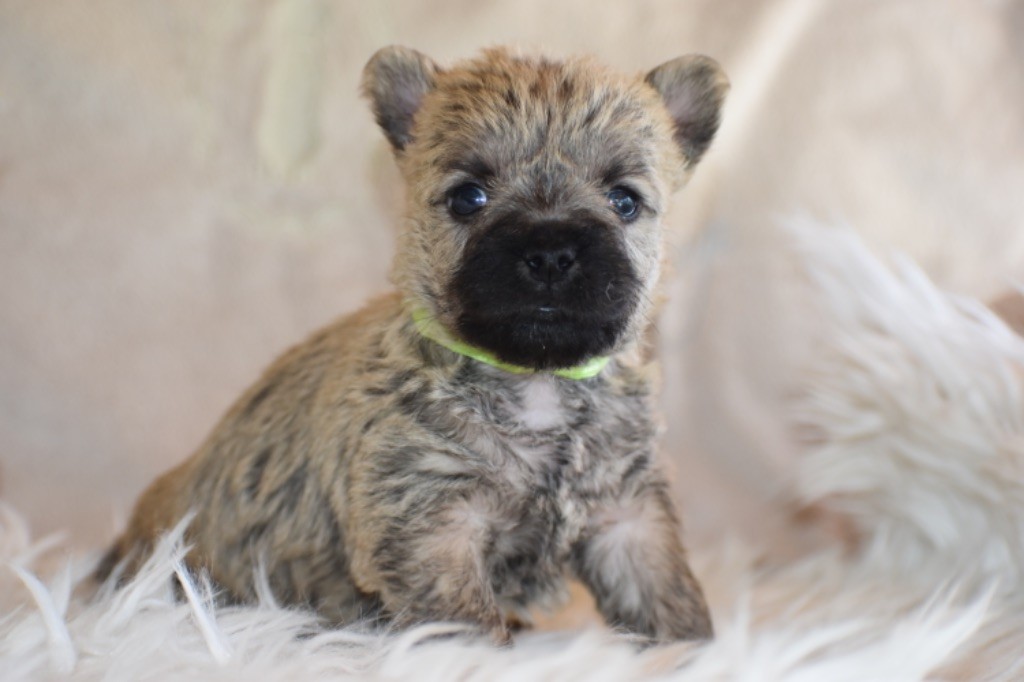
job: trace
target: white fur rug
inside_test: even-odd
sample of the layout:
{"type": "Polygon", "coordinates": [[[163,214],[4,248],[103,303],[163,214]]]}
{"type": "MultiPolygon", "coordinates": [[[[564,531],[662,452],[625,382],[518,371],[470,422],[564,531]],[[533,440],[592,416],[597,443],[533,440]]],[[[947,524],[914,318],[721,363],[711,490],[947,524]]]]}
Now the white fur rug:
{"type": "Polygon", "coordinates": [[[0,510],[0,679],[378,680],[724,680],[1015,680],[1024,678],[1024,366],[1024,342],[981,304],[939,292],[909,261],[880,262],[850,233],[796,220],[786,226],[828,329],[800,382],[805,390],[792,407],[793,422],[808,448],[794,477],[801,499],[855,538],[785,564],[762,562],[756,550],[734,542],[692,549],[714,611],[717,640],[700,648],[682,644],[639,651],[628,641],[599,628],[526,633],[502,651],[440,623],[398,635],[320,629],[309,613],[280,609],[268,595],[259,607],[213,608],[207,587],[185,582],[186,602],[174,601],[169,578],[179,570],[180,548],[170,539],[129,587],[89,601],[73,595],[72,586],[97,557],[62,555],[58,539],[33,540],[18,512],[1,506],[0,510]]]}

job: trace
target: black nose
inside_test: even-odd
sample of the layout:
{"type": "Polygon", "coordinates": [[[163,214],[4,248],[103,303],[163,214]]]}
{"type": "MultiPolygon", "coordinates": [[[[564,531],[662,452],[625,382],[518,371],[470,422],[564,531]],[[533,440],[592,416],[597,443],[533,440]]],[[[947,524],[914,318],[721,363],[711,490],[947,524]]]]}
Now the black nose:
{"type": "Polygon", "coordinates": [[[542,283],[553,284],[560,282],[569,278],[574,272],[576,264],[576,252],[574,248],[565,246],[564,247],[544,249],[533,249],[522,256],[528,268],[529,274],[532,278],[542,283]]]}

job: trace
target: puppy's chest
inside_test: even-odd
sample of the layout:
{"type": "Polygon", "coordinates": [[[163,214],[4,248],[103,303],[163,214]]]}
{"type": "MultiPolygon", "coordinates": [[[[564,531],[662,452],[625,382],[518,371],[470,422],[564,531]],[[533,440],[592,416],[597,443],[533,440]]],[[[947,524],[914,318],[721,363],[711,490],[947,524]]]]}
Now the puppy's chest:
{"type": "Polygon", "coordinates": [[[571,481],[573,472],[578,470],[584,455],[582,440],[588,411],[586,402],[573,395],[566,395],[551,376],[539,376],[526,379],[491,395],[469,445],[492,469],[501,481],[515,489],[552,493],[559,487],[571,481]]]}
{"type": "MultiPolygon", "coordinates": [[[[475,428],[466,432],[471,436],[466,444],[486,468],[497,495],[497,508],[502,510],[495,519],[495,552],[499,555],[515,556],[524,553],[552,558],[563,553],[582,528],[586,514],[579,501],[587,455],[585,438],[590,409],[587,402],[572,392],[562,390],[552,377],[538,376],[526,379],[490,393],[475,428]]],[[[534,560],[529,562],[535,571],[537,566],[534,560]]]]}

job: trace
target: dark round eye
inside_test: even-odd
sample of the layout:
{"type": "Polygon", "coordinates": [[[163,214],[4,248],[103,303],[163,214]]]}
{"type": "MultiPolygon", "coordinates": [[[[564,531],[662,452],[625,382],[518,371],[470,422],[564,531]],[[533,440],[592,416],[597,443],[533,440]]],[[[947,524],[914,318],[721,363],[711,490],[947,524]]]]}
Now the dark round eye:
{"type": "Polygon", "coordinates": [[[468,216],[480,210],[486,205],[488,198],[484,189],[478,185],[470,183],[466,183],[457,187],[451,191],[448,197],[448,206],[451,212],[459,216],[468,216]]]}
{"type": "Polygon", "coordinates": [[[638,214],[640,207],[640,198],[633,192],[625,188],[617,187],[608,192],[607,197],[610,206],[619,216],[625,219],[632,219],[638,214]]]}

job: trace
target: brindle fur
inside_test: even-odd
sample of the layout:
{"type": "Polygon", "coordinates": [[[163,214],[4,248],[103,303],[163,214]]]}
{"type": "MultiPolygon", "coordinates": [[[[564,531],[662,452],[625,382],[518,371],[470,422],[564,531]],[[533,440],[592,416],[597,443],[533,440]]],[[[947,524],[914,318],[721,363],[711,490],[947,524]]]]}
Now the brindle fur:
{"type": "MultiPolygon", "coordinates": [[[[408,220],[393,273],[398,290],[328,327],[281,357],[234,405],[194,456],[156,481],[139,499],[129,526],[97,571],[103,578],[121,561],[128,576],[138,569],[159,536],[191,511],[189,565],[207,571],[230,599],[254,601],[254,568],[262,561],[275,597],[287,603],[309,604],[335,624],[373,616],[400,626],[432,619],[472,622],[500,642],[529,605],[558,596],[568,572],[587,584],[608,623],[656,641],[709,637],[713,629],[700,587],[689,570],[667,484],[655,464],[649,371],[636,346],[645,326],[660,257],[660,218],[669,192],[681,185],[715,133],[727,82],[710,59],[690,56],[665,64],[643,78],[621,76],[586,60],[551,61],[495,50],[452,69],[441,69],[412,49],[384,48],[367,64],[363,85],[408,184],[408,220]],[[576,314],[584,332],[613,318],[625,321],[597,343],[569,321],[538,328],[580,361],[598,350],[613,357],[598,377],[575,381],[547,373],[513,374],[459,355],[418,335],[410,310],[424,307],[451,331],[471,328],[475,315],[491,315],[498,326],[523,313],[495,299],[496,314],[472,298],[488,277],[467,264],[470,252],[496,253],[487,239],[555,230],[570,222],[575,232],[591,230],[604,249],[565,301],[572,310],[593,306],[595,280],[622,288],[597,322],[576,314]],[[483,183],[491,194],[486,213],[468,220],[450,213],[445,198],[452,187],[468,181],[483,183]],[[643,197],[643,213],[627,224],[608,208],[606,192],[626,182],[643,197]]],[[[543,349],[517,339],[491,349],[505,357],[527,358],[538,369],[551,364],[543,349]]]]}

